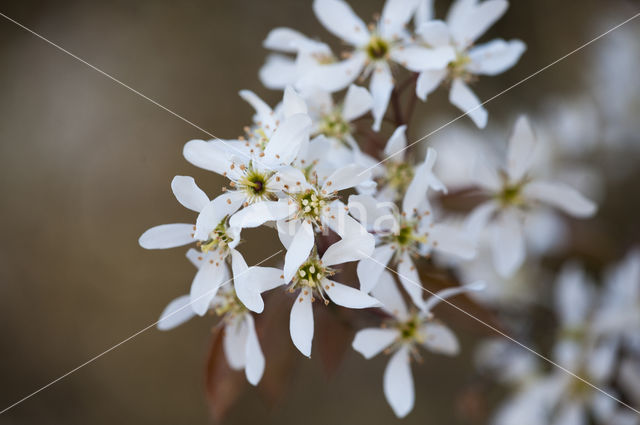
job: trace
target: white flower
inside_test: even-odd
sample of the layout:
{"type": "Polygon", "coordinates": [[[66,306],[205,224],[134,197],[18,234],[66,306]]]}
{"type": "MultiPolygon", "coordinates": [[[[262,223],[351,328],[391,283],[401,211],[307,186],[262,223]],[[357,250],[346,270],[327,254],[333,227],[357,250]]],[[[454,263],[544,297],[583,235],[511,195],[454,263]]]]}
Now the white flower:
{"type": "MultiPolygon", "coordinates": [[[[262,377],[265,366],[265,361],[256,332],[253,318],[251,314],[238,299],[232,285],[227,285],[220,290],[214,298],[210,300],[208,307],[220,318],[224,326],[223,348],[228,364],[232,369],[239,370],[244,369],[247,380],[253,385],[257,385],[262,377]]],[[[172,300],[162,313],[157,325],[160,330],[169,330],[187,321],[193,317],[194,313],[190,306],[190,296],[185,295],[172,300]]]]}
{"type": "Polygon", "coordinates": [[[504,14],[508,6],[507,0],[456,0],[449,10],[446,23],[441,21],[422,21],[415,32],[426,45],[439,48],[451,47],[455,52],[455,57],[446,68],[438,70],[422,70],[417,81],[416,95],[423,100],[446,79],[452,81],[449,96],[451,103],[467,114],[479,128],[485,128],[489,115],[467,84],[475,80],[478,75],[497,75],[514,66],[526,48],[524,43],[519,40],[506,41],[501,39],[496,39],[477,46],[472,46],[475,41],[504,14]]]}
{"type": "Polygon", "coordinates": [[[328,227],[344,239],[350,238],[365,241],[361,248],[365,255],[369,255],[373,249],[374,239],[359,223],[347,214],[345,205],[336,198],[339,191],[353,187],[369,179],[368,174],[364,172],[364,168],[352,163],[335,171],[322,182],[314,181],[310,184],[302,173],[299,180],[285,185],[286,197],[276,201],[259,202],[244,208],[232,216],[230,224],[235,227],[246,228],[259,226],[268,221],[276,221],[280,238],[283,243],[288,249],[285,259],[284,270],[285,279],[289,281],[311,251],[315,243],[315,232],[323,231],[328,227]]]}
{"type": "Polygon", "coordinates": [[[424,309],[418,312],[408,310],[390,272],[383,271],[379,283],[371,293],[383,304],[383,309],[393,318],[381,328],[369,328],[358,331],[352,345],[354,349],[369,359],[384,351],[392,354],[384,374],[383,387],[385,396],[397,417],[404,417],[412,410],[415,398],[410,363],[411,354],[419,360],[418,346],[422,346],[432,352],[448,355],[456,355],[459,350],[459,343],[452,331],[433,316],[431,310],[442,300],[464,292],[482,289],[481,283],[457,288],[448,288],[437,293],[426,301],[424,309]]]}
{"type": "Polygon", "coordinates": [[[486,230],[490,231],[494,265],[498,273],[505,277],[512,276],[518,269],[524,260],[525,254],[525,242],[523,230],[523,223],[526,218],[539,209],[541,204],[560,209],[572,216],[584,218],[592,216],[596,210],[596,205],[571,187],[561,183],[536,180],[531,165],[536,143],[533,132],[526,118],[521,116],[516,123],[509,144],[505,169],[495,170],[481,164],[476,173],[477,182],[492,199],[481,204],[468,216],[467,229],[475,236],[486,230]]]}
{"type": "Polygon", "coordinates": [[[374,100],[372,113],[374,117],[373,129],[378,131],[387,108],[394,83],[390,64],[397,63],[412,71],[421,71],[429,69],[444,69],[455,57],[453,50],[449,46],[433,49],[413,44],[404,27],[411,18],[417,6],[417,0],[387,0],[377,26],[369,28],[353,11],[347,3],[341,0],[315,0],[313,4],[314,11],[319,20],[327,29],[354,49],[349,58],[339,63],[316,66],[313,72],[309,72],[297,83],[302,87],[315,86],[332,92],[345,88],[358,77],[366,78],[371,74],[370,90],[374,100]]]}
{"type": "Polygon", "coordinates": [[[314,248],[312,253],[294,250],[289,246],[290,252],[294,252],[296,256],[303,256],[301,264],[290,277],[282,271],[278,271],[278,277],[272,272],[266,273],[260,270],[248,272],[248,279],[257,290],[264,288],[270,288],[290,282],[288,291],[296,294],[290,317],[290,332],[293,343],[303,355],[310,357],[314,328],[312,304],[316,299],[322,299],[326,305],[331,301],[338,305],[349,308],[360,309],[378,306],[379,302],[374,298],[361,291],[329,279],[334,273],[331,267],[343,263],[357,260],[362,258],[360,248],[369,243],[366,239],[350,238],[338,242],[330,246],[320,259],[314,248]]]}

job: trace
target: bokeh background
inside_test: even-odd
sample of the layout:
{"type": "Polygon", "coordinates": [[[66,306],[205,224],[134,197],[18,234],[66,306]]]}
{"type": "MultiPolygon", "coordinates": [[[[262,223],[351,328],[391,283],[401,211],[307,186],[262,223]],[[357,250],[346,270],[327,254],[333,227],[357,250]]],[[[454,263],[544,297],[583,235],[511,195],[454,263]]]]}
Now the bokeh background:
{"type": "MultiPolygon", "coordinates": [[[[208,136],[6,20],[0,16],[0,309],[0,410],[154,322],[168,301],[187,291],[194,271],[179,250],[148,252],[139,247],[136,239],[148,227],[167,222],[189,222],[193,215],[178,204],[169,190],[174,174],[192,175],[210,193],[217,193],[223,180],[189,165],[180,154],[185,141],[208,136]]],[[[252,111],[236,94],[242,88],[252,89],[274,105],[280,94],[263,89],[256,75],[267,54],[260,42],[274,26],[289,26],[328,41],[335,41],[314,18],[310,1],[290,0],[252,1],[157,0],[115,1],[60,1],[2,0],[0,11],[221,138],[239,136],[252,111]]],[[[210,421],[204,389],[204,371],[214,318],[195,320],[166,334],[152,328],[0,416],[0,424],[147,424],[206,423],[210,421]]],[[[396,421],[380,390],[385,356],[366,362],[351,350],[331,377],[324,373],[317,355],[311,361],[297,357],[284,367],[293,371],[289,389],[279,403],[271,404],[255,389],[249,387],[226,417],[224,423],[300,424],[352,423],[385,424],[396,421]]],[[[517,0],[485,39],[497,35],[525,40],[529,48],[516,68],[496,78],[484,78],[474,89],[485,100],[639,11],[640,2],[619,0],[517,0]]],[[[507,136],[514,112],[540,113],[555,100],[593,92],[593,74],[601,64],[613,82],[640,65],[639,56],[628,58],[615,32],[489,103],[490,131],[507,136]]],[[[425,354],[424,364],[414,368],[418,396],[415,411],[402,423],[439,424],[482,423],[482,413],[475,415],[462,389],[473,385],[474,367],[468,355],[475,340],[491,333],[446,306],[440,307],[462,339],[463,356],[452,359],[425,354]]],[[[579,252],[596,265],[621,258],[627,248],[640,241],[638,218],[640,185],[638,150],[630,149],[623,163],[605,156],[595,158],[592,165],[605,174],[607,185],[599,218],[585,223],[584,230],[595,234],[579,252]]],[[[412,140],[433,129],[437,120],[451,119],[458,115],[441,91],[415,111],[412,140]]],[[[250,263],[259,261],[281,247],[269,232],[246,233],[252,241],[242,248],[250,263]]],[[[364,18],[381,9],[383,1],[353,0],[349,3],[364,18]]],[[[640,33],[640,18],[618,31],[634,37],[640,33]]],[[[442,17],[448,2],[437,0],[438,15],[442,17]]],[[[612,109],[622,102],[610,92],[612,109]]],[[[282,352],[293,350],[285,337],[282,352]]],[[[630,130],[629,144],[639,143],[630,130]]]]}

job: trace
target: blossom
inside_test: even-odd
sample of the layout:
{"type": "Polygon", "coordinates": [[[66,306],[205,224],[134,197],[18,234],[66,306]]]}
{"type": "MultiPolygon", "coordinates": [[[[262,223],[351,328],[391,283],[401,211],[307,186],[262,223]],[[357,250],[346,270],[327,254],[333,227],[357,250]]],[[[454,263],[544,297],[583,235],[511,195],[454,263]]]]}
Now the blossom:
{"type": "Polygon", "coordinates": [[[451,81],[449,97],[451,103],[467,114],[480,129],[487,125],[488,114],[477,97],[467,84],[472,82],[480,75],[497,75],[514,66],[526,48],[525,44],[519,40],[506,41],[501,39],[497,39],[473,47],[474,42],[505,13],[509,3],[505,0],[456,0],[449,10],[446,23],[439,20],[423,20],[417,24],[416,34],[421,42],[429,46],[440,49],[450,47],[455,51],[455,55],[446,68],[438,69],[421,70],[416,87],[416,95],[423,100],[445,80],[451,81]]]}
{"type": "Polygon", "coordinates": [[[190,293],[193,311],[203,316],[208,309],[209,304],[216,294],[216,289],[224,282],[228,275],[225,261],[230,254],[241,255],[234,249],[240,241],[240,229],[229,226],[228,221],[229,215],[237,209],[242,199],[232,193],[222,194],[210,202],[207,196],[196,184],[192,177],[182,176],[176,176],[172,182],[172,189],[178,201],[185,207],[200,213],[195,225],[178,223],[160,225],[149,229],[140,236],[139,243],[145,249],[166,249],[195,243],[199,250],[191,249],[187,255],[198,260],[202,264],[194,278],[190,293]]]}
{"type": "Polygon", "coordinates": [[[315,86],[332,92],[343,89],[360,76],[364,79],[371,75],[369,88],[374,100],[372,112],[374,119],[373,129],[379,131],[382,119],[386,111],[394,84],[391,65],[397,63],[412,71],[421,71],[429,69],[444,69],[455,56],[453,50],[448,46],[441,48],[431,48],[415,45],[408,35],[404,27],[411,18],[417,6],[417,0],[386,0],[378,25],[369,27],[356,15],[347,3],[341,0],[315,0],[313,4],[314,13],[327,30],[331,32],[353,48],[348,59],[334,64],[318,65],[302,77],[297,85],[301,87],[315,86]]]}
{"type": "Polygon", "coordinates": [[[525,241],[523,233],[524,220],[543,205],[557,208],[575,217],[585,218],[593,215],[596,210],[596,205],[573,188],[561,183],[536,179],[535,171],[532,167],[532,158],[537,143],[534,134],[526,117],[520,117],[517,121],[510,139],[506,163],[503,169],[496,170],[480,163],[476,175],[476,181],[491,199],[477,206],[468,218],[467,227],[471,234],[478,235],[486,229],[490,232],[494,266],[499,274],[505,277],[512,276],[525,259],[525,241]]]}
{"type": "MultiPolygon", "coordinates": [[[[358,331],[352,343],[353,348],[369,360],[381,352],[392,353],[384,373],[383,388],[386,399],[398,417],[405,417],[413,408],[415,397],[410,364],[411,356],[420,361],[418,347],[422,346],[432,352],[447,355],[456,355],[460,349],[457,338],[448,327],[436,319],[431,311],[440,301],[458,294],[482,289],[482,284],[478,283],[464,287],[445,289],[435,294],[424,303],[424,308],[419,311],[408,310],[390,272],[384,271],[377,286],[371,292],[382,304],[382,309],[393,317],[381,328],[369,328],[358,331]]],[[[420,285],[414,280],[414,286],[420,285]]]]}
{"type": "MultiPolygon", "coordinates": [[[[223,343],[223,350],[227,361],[230,367],[235,370],[244,370],[247,380],[253,385],[257,385],[261,379],[265,368],[265,359],[261,349],[252,315],[240,301],[237,296],[232,285],[226,285],[210,300],[209,307],[217,316],[221,317],[221,323],[224,328],[223,343]]],[[[169,330],[191,319],[195,314],[191,307],[191,298],[187,295],[183,295],[170,302],[162,313],[157,325],[159,330],[169,330]]]]}
{"type": "MultiPolygon", "coordinates": [[[[295,300],[292,307],[290,317],[290,333],[293,343],[303,355],[310,357],[314,330],[314,324],[312,304],[316,299],[321,299],[326,305],[331,301],[338,305],[349,308],[358,309],[373,307],[379,305],[379,301],[359,290],[332,280],[331,277],[334,273],[332,266],[360,259],[362,255],[359,247],[367,244],[367,239],[361,238],[344,239],[330,246],[320,258],[315,249],[310,253],[306,252],[300,266],[289,276],[283,271],[279,271],[280,276],[269,275],[257,268],[253,268],[247,275],[257,292],[261,288],[278,286],[289,283],[288,291],[295,294],[295,300]]],[[[289,246],[290,253],[293,248],[289,246]]],[[[302,254],[296,251],[296,255],[302,254]]]]}

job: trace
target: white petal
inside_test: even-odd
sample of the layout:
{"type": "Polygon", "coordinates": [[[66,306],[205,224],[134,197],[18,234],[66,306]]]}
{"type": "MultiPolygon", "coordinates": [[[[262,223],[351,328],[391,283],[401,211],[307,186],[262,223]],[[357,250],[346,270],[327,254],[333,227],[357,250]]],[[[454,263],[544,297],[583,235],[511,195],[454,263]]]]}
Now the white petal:
{"type": "Polygon", "coordinates": [[[479,37],[487,31],[505,12],[508,7],[508,2],[505,0],[487,0],[480,3],[466,1],[458,2],[466,4],[465,9],[457,16],[448,18],[452,35],[460,47],[465,47],[473,43],[479,37]]]}
{"type": "Polygon", "coordinates": [[[486,126],[488,118],[488,113],[477,97],[463,81],[457,78],[453,82],[449,97],[450,102],[470,117],[475,124],[480,128],[484,128],[486,126]]]}
{"type": "Polygon", "coordinates": [[[190,305],[190,298],[188,295],[184,295],[172,300],[163,311],[157,323],[158,330],[170,330],[186,322],[196,315],[190,305]]]}
{"type": "Polygon", "coordinates": [[[290,28],[280,27],[270,31],[263,43],[263,47],[274,50],[290,53],[296,53],[298,50],[298,46],[300,42],[306,40],[306,36],[299,32],[290,28]]]}
{"type": "Polygon", "coordinates": [[[589,423],[582,403],[578,402],[570,402],[560,407],[560,410],[555,417],[551,425],[586,425],[589,423]]]}
{"type": "Polygon", "coordinates": [[[420,46],[408,46],[406,47],[398,48],[391,50],[390,55],[393,60],[408,69],[415,72],[419,72],[427,70],[442,70],[446,68],[449,63],[456,59],[455,50],[451,46],[446,46],[434,48],[428,48],[420,46]]]}
{"type": "Polygon", "coordinates": [[[336,63],[317,65],[307,70],[304,75],[300,77],[298,84],[299,88],[308,90],[314,88],[333,92],[341,90],[345,88],[355,80],[360,74],[367,59],[366,53],[358,51],[353,54],[350,58],[336,63]]]}
{"type": "Polygon", "coordinates": [[[228,363],[231,368],[235,370],[239,370],[245,367],[246,357],[246,345],[248,330],[245,321],[238,318],[238,320],[234,320],[227,324],[224,329],[223,348],[228,363]]]}
{"type": "Polygon", "coordinates": [[[373,103],[372,114],[374,118],[374,122],[372,127],[375,131],[379,131],[381,126],[382,120],[387,109],[394,84],[391,72],[387,63],[385,61],[384,63],[378,64],[373,71],[370,83],[370,89],[373,99],[373,103]]]}
{"type": "Polygon", "coordinates": [[[269,89],[278,90],[282,90],[288,85],[295,83],[298,75],[296,63],[292,58],[278,54],[273,54],[268,56],[264,64],[259,71],[259,78],[262,84],[269,89]]]}
{"type": "Polygon", "coordinates": [[[504,210],[497,218],[491,228],[491,244],[494,264],[498,273],[503,277],[511,277],[519,269],[525,258],[525,247],[521,221],[516,212],[511,210],[504,210]]]}
{"type": "Polygon", "coordinates": [[[393,215],[394,204],[379,202],[370,195],[350,195],[348,203],[349,213],[364,225],[366,229],[373,231],[381,232],[390,231],[394,229],[397,223],[396,219],[393,215]]]}
{"type": "Polygon", "coordinates": [[[435,47],[445,46],[450,44],[450,36],[449,29],[446,23],[440,20],[430,20],[423,23],[417,28],[416,33],[418,35],[429,45],[435,47]]]}
{"type": "Polygon", "coordinates": [[[432,169],[436,160],[437,155],[435,149],[428,147],[425,162],[416,167],[415,174],[406,191],[403,201],[402,208],[404,213],[411,214],[417,211],[419,207],[427,201],[427,192],[430,187],[435,190],[442,191],[446,193],[446,189],[433,173],[432,169]]]}
{"type": "Polygon", "coordinates": [[[204,241],[208,239],[210,234],[220,223],[224,218],[234,213],[242,204],[245,199],[244,195],[239,192],[231,191],[220,195],[204,206],[197,218],[196,223],[196,227],[195,238],[199,240],[204,241]]]}
{"type": "Polygon", "coordinates": [[[138,241],[141,247],[148,249],[166,249],[185,245],[194,242],[193,233],[193,224],[166,224],[153,227],[144,232],[140,237],[138,241]]]}
{"type": "Polygon", "coordinates": [[[471,62],[466,69],[473,74],[494,75],[500,74],[512,67],[516,64],[526,49],[526,45],[521,40],[512,40],[508,42],[501,39],[497,39],[473,48],[468,52],[471,62]]]}
{"type": "Polygon", "coordinates": [[[264,308],[264,303],[260,294],[260,288],[250,272],[246,262],[240,253],[234,249],[235,250],[231,250],[232,260],[232,267],[234,278],[234,285],[238,298],[248,309],[257,313],[261,313],[264,308]]]}
{"type": "Polygon", "coordinates": [[[367,359],[372,358],[381,352],[395,341],[399,336],[399,332],[393,329],[369,328],[357,332],[353,341],[352,347],[367,359]]]}
{"type": "Polygon", "coordinates": [[[396,415],[400,418],[405,417],[413,408],[415,399],[413,379],[410,366],[409,350],[407,346],[402,346],[397,352],[393,354],[385,370],[383,380],[383,388],[385,396],[388,402],[396,415]]]}
{"type": "Polygon", "coordinates": [[[427,70],[429,71],[424,71],[419,74],[416,85],[416,94],[422,101],[426,101],[428,95],[438,88],[447,75],[447,70],[427,70]]]}
{"type": "Polygon", "coordinates": [[[419,27],[423,23],[433,20],[434,13],[433,0],[420,0],[415,14],[415,24],[419,27]]]}
{"type": "Polygon", "coordinates": [[[364,22],[356,15],[348,4],[341,0],[314,0],[313,5],[313,9],[318,19],[328,31],[340,38],[355,46],[360,46],[366,44],[369,39],[369,32],[364,22]]]}
{"type": "Polygon", "coordinates": [[[250,314],[246,314],[245,319],[247,331],[245,350],[246,362],[245,369],[245,373],[248,381],[254,386],[258,384],[264,372],[265,366],[265,359],[261,349],[257,335],[253,318],[250,314]]]}
{"type": "Polygon", "coordinates": [[[345,96],[342,113],[342,116],[345,121],[349,122],[363,115],[370,110],[373,104],[373,98],[366,88],[351,84],[345,96]]]}
{"type": "Polygon", "coordinates": [[[487,201],[475,207],[465,220],[465,231],[473,240],[477,240],[481,234],[486,228],[492,216],[498,207],[497,203],[493,201],[487,201]]]}
{"type": "Polygon", "coordinates": [[[409,21],[413,15],[418,5],[418,0],[387,0],[383,8],[379,24],[379,31],[381,36],[386,39],[391,39],[400,38],[405,26],[409,21]]]}
{"type": "Polygon", "coordinates": [[[259,292],[262,293],[286,284],[281,269],[269,267],[252,266],[248,272],[251,282],[257,286],[259,292]]]}
{"type": "Polygon", "coordinates": [[[374,251],[375,241],[373,235],[367,234],[360,236],[348,236],[331,245],[322,256],[322,261],[324,265],[329,266],[360,260],[369,256],[374,251]]]}
{"type": "Polygon", "coordinates": [[[284,270],[285,281],[290,282],[297,270],[307,259],[311,250],[314,245],[314,233],[312,225],[306,221],[304,221],[296,233],[289,247],[285,257],[284,270]]]}
{"type": "Polygon", "coordinates": [[[275,120],[272,108],[267,104],[258,96],[253,92],[249,90],[241,90],[239,93],[240,97],[251,105],[254,109],[256,113],[254,119],[259,122],[264,126],[268,125],[271,129],[275,124],[275,120]]]}
{"type": "Polygon", "coordinates": [[[522,116],[517,120],[512,134],[509,141],[509,145],[507,157],[507,170],[509,177],[512,182],[519,182],[524,176],[529,169],[533,161],[535,146],[536,148],[536,140],[532,129],[526,117],[522,116]]]}
{"type": "Polygon", "coordinates": [[[423,295],[425,291],[421,283],[418,272],[409,255],[406,252],[402,257],[397,266],[399,279],[403,287],[410,297],[413,302],[418,308],[422,309],[424,305],[423,295]]]}
{"type": "Polygon", "coordinates": [[[358,263],[357,272],[361,290],[368,293],[374,288],[375,288],[381,275],[392,256],[394,252],[390,245],[381,245],[375,249],[370,258],[365,258],[358,263]]]}
{"type": "Polygon", "coordinates": [[[566,326],[581,326],[586,318],[591,305],[592,288],[590,287],[583,269],[574,263],[569,263],[563,267],[556,281],[555,288],[555,303],[556,311],[560,316],[562,324],[566,326]]]}
{"type": "Polygon", "coordinates": [[[447,355],[457,355],[460,349],[458,340],[454,333],[449,328],[442,324],[434,322],[425,324],[421,329],[421,330],[425,336],[425,340],[423,344],[425,347],[434,352],[447,355]]]}
{"type": "Polygon", "coordinates": [[[200,212],[209,201],[209,199],[205,193],[197,185],[192,177],[186,176],[175,176],[171,184],[172,190],[177,200],[185,207],[196,212],[200,212]]]}
{"type": "Polygon", "coordinates": [[[221,285],[227,280],[228,274],[227,268],[223,262],[215,262],[213,264],[205,262],[196,274],[192,283],[190,293],[190,300],[192,307],[196,314],[203,316],[208,310],[212,301],[221,285]]]}
{"type": "Polygon", "coordinates": [[[526,185],[523,190],[524,196],[543,202],[560,209],[573,216],[584,218],[593,216],[597,209],[596,204],[582,195],[576,190],[562,183],[535,181],[526,185]]]}
{"type": "Polygon", "coordinates": [[[295,158],[303,144],[308,141],[309,133],[311,126],[311,119],[305,114],[297,114],[288,118],[282,123],[277,128],[267,144],[264,153],[265,155],[262,161],[268,164],[290,164],[295,158]]]}
{"type": "Polygon", "coordinates": [[[445,253],[455,255],[464,259],[470,259],[474,257],[476,253],[476,248],[472,238],[467,233],[445,224],[436,224],[431,230],[429,237],[430,237],[435,250],[445,253]]]}
{"type": "Polygon", "coordinates": [[[385,157],[393,157],[397,161],[401,161],[403,158],[402,152],[406,149],[407,142],[406,137],[406,125],[401,125],[394,130],[393,134],[388,140],[384,150],[385,157]]]}
{"type": "Polygon", "coordinates": [[[307,114],[307,106],[305,101],[290,85],[285,88],[282,105],[285,119],[297,114],[307,114]]]}
{"type": "Polygon", "coordinates": [[[484,290],[486,288],[486,284],[481,281],[475,281],[475,282],[462,286],[446,288],[435,293],[424,303],[424,308],[421,314],[426,317],[427,314],[439,303],[447,299],[460,294],[484,290]]]}
{"type": "Polygon", "coordinates": [[[298,294],[291,309],[289,329],[292,340],[294,344],[303,355],[310,357],[312,342],[314,331],[314,322],[311,299],[311,293],[305,295],[304,290],[298,294]]]}
{"type": "Polygon", "coordinates": [[[221,175],[228,170],[231,163],[228,157],[226,150],[218,144],[223,142],[213,141],[208,142],[203,140],[191,140],[184,145],[183,154],[186,160],[197,167],[212,171],[221,175]]]}
{"type": "Polygon", "coordinates": [[[326,293],[332,301],[338,305],[349,308],[358,309],[380,306],[380,302],[362,291],[336,282],[325,279],[322,284],[326,293]]]}
{"type": "Polygon", "coordinates": [[[371,292],[372,296],[382,303],[382,309],[386,311],[393,316],[401,320],[406,320],[409,316],[406,304],[402,295],[390,271],[384,270],[381,275],[377,284],[371,292]]]}
{"type": "Polygon", "coordinates": [[[354,187],[370,179],[370,172],[363,166],[356,164],[351,164],[346,166],[345,166],[338,169],[329,176],[323,184],[322,189],[328,192],[335,192],[354,187]]]}
{"type": "Polygon", "coordinates": [[[252,204],[242,209],[232,216],[229,223],[231,227],[246,228],[250,228],[257,227],[269,221],[277,221],[289,217],[293,212],[292,208],[285,199],[278,201],[265,201],[252,204]]]}

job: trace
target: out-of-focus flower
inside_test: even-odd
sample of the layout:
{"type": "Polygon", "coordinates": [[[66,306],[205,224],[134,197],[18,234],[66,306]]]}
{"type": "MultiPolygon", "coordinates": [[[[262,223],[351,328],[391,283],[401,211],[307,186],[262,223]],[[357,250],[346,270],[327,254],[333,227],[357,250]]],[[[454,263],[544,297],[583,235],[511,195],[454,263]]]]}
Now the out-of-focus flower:
{"type": "Polygon", "coordinates": [[[523,231],[523,222],[528,215],[542,204],[558,208],[575,217],[589,217],[595,213],[597,206],[574,189],[562,183],[536,180],[535,171],[531,169],[533,155],[536,145],[536,139],[526,118],[522,117],[517,120],[510,140],[506,163],[504,169],[495,170],[480,163],[476,173],[477,183],[492,199],[481,204],[468,217],[468,229],[473,234],[478,235],[486,229],[490,232],[494,264],[499,274],[505,277],[513,275],[524,261],[525,255],[525,241],[523,231]]]}
{"type": "Polygon", "coordinates": [[[412,410],[415,399],[413,380],[410,364],[411,356],[420,361],[418,347],[422,346],[432,352],[447,355],[456,355],[459,350],[458,340],[450,329],[434,317],[432,310],[440,301],[461,293],[483,289],[480,283],[463,287],[445,289],[430,297],[424,304],[424,308],[418,311],[408,309],[390,273],[384,270],[377,285],[371,293],[382,303],[382,308],[393,317],[380,328],[369,328],[358,331],[351,346],[368,360],[383,351],[392,354],[384,373],[383,388],[386,399],[398,417],[404,417],[412,410]]]}
{"type": "Polygon", "coordinates": [[[455,58],[449,62],[447,68],[422,70],[417,80],[416,93],[419,98],[426,100],[427,96],[446,80],[452,82],[449,96],[450,102],[468,115],[478,127],[485,128],[489,114],[467,84],[474,81],[478,75],[497,75],[507,70],[515,65],[526,48],[525,44],[519,40],[506,41],[501,39],[497,39],[473,47],[474,42],[504,14],[508,6],[507,0],[457,0],[450,8],[446,22],[435,20],[428,20],[417,23],[416,33],[422,44],[439,49],[450,47],[455,51],[455,58]]]}

